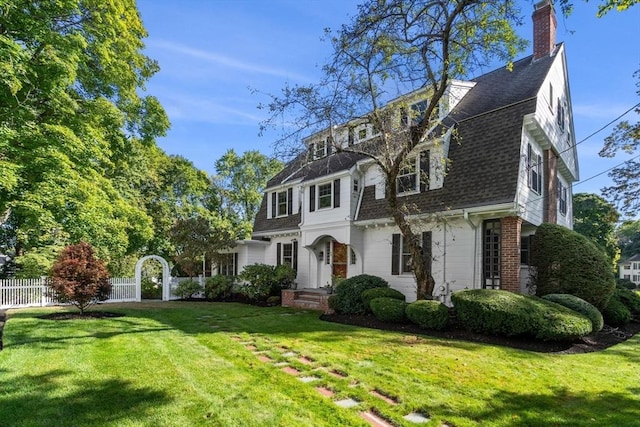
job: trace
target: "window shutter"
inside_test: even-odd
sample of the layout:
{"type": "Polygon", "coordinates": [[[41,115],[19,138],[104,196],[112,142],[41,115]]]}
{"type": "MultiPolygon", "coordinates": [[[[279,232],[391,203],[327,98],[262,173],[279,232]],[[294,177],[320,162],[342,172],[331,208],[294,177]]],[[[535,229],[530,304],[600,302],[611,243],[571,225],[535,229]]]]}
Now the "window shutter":
{"type": "Polygon", "coordinates": [[[309,187],[309,211],[311,212],[315,211],[315,192],[316,186],[314,185],[309,187]]]}
{"type": "Polygon", "coordinates": [[[298,243],[299,242],[295,241],[293,243],[293,268],[296,272],[298,268],[298,243]]]}
{"type": "Polygon", "coordinates": [[[393,234],[392,237],[392,255],[391,253],[392,258],[391,263],[392,268],[391,275],[399,275],[400,269],[400,258],[401,242],[401,238],[400,234],[393,234]]]}
{"type": "Polygon", "coordinates": [[[276,196],[277,198],[276,192],[274,192],[272,193],[271,208],[271,218],[275,218],[276,216],[276,209],[277,211],[276,204],[276,196]]]}
{"type": "Polygon", "coordinates": [[[281,261],[282,245],[281,243],[277,243],[277,257],[276,264],[277,266],[281,265],[281,261]]]}
{"type": "Polygon", "coordinates": [[[424,253],[425,259],[425,267],[430,274],[432,270],[432,231],[422,232],[422,248],[424,253]]]}
{"type": "Polygon", "coordinates": [[[430,158],[430,153],[428,150],[420,153],[420,177],[419,175],[420,183],[420,192],[426,192],[429,188],[429,180],[430,158]]]}
{"type": "Polygon", "coordinates": [[[288,215],[292,215],[293,203],[293,189],[289,187],[287,195],[288,201],[288,215]]]}
{"type": "Polygon", "coordinates": [[[340,179],[336,179],[333,183],[333,207],[335,208],[340,207],[340,179]]]}
{"type": "Polygon", "coordinates": [[[527,146],[527,159],[526,163],[527,179],[528,187],[531,188],[532,186],[531,170],[532,166],[532,148],[530,142],[527,146]]]}
{"type": "Polygon", "coordinates": [[[234,262],[233,271],[233,275],[236,276],[238,275],[238,259],[239,255],[238,253],[234,253],[234,262]]]}

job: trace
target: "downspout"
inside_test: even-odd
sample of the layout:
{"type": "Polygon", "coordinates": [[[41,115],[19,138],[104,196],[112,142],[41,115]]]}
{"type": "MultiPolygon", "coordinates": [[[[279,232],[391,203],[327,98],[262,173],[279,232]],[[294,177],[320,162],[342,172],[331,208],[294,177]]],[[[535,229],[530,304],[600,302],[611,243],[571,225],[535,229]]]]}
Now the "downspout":
{"type": "Polygon", "coordinates": [[[474,237],[473,260],[473,272],[472,285],[472,289],[475,289],[477,281],[477,268],[478,262],[477,258],[478,248],[478,227],[470,220],[469,216],[468,211],[464,210],[463,213],[464,220],[466,221],[474,232],[474,237]]]}

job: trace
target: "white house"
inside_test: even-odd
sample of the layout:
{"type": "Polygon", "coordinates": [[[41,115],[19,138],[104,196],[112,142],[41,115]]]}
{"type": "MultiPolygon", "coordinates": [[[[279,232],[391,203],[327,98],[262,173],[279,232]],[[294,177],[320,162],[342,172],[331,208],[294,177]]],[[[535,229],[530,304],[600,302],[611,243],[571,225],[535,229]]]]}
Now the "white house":
{"type": "Polygon", "coordinates": [[[619,278],[623,279],[627,279],[631,281],[636,284],[636,286],[640,285],[640,254],[637,254],[619,263],[619,278]]]}
{"type": "MultiPolygon", "coordinates": [[[[564,44],[555,44],[556,19],[549,1],[537,5],[534,14],[534,54],[514,62],[512,70],[502,67],[469,81],[452,81],[444,101],[448,112],[442,123],[450,129],[441,140],[428,143],[415,156],[415,167],[406,168],[398,183],[406,200],[426,214],[441,214],[447,221],[420,224],[424,244],[432,254],[431,271],[436,283],[434,295],[446,302],[452,291],[468,288],[491,288],[523,292],[528,278],[528,253],[530,237],[542,222],[553,222],[572,228],[572,183],[578,180],[578,163],[573,129],[572,112],[564,44]],[[442,158],[451,160],[446,177],[441,173],[442,158]],[[420,185],[421,171],[429,176],[428,185],[420,185]],[[458,140],[451,142],[451,130],[457,131],[458,140]]],[[[254,226],[253,239],[239,242],[228,259],[234,266],[221,266],[226,271],[235,271],[250,263],[291,264],[297,271],[298,288],[320,288],[332,283],[332,277],[349,277],[364,273],[382,277],[412,301],[416,298],[416,282],[398,229],[386,211],[383,176],[371,160],[361,155],[346,152],[332,153],[326,139],[328,131],[310,135],[305,142],[309,150],[290,163],[269,181],[254,226]]],[[[332,135],[345,143],[355,144],[376,138],[372,126],[360,120],[354,120],[333,130],[332,135]]],[[[411,95],[419,100],[420,91],[411,95]]]]}

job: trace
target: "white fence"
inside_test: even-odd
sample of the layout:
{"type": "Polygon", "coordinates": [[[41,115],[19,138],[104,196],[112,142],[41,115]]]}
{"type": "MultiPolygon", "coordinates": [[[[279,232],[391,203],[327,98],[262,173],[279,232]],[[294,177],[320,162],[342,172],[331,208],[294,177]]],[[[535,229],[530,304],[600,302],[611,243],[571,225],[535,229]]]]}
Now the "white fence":
{"type": "MultiPolygon", "coordinates": [[[[48,296],[48,290],[46,284],[46,278],[41,278],[37,279],[0,279],[0,309],[13,308],[54,305],[57,303],[48,296]]],[[[109,298],[106,302],[125,302],[136,301],[136,284],[134,278],[111,278],[112,289],[109,298]]]]}

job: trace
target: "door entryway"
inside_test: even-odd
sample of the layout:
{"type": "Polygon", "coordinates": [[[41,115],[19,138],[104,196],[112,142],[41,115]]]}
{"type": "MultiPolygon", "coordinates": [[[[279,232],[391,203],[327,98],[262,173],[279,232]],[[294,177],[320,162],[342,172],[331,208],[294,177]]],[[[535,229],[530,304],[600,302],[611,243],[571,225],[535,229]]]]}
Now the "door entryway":
{"type": "Polygon", "coordinates": [[[345,279],[347,276],[347,252],[347,245],[333,240],[333,249],[332,272],[332,277],[335,278],[345,279]]]}

